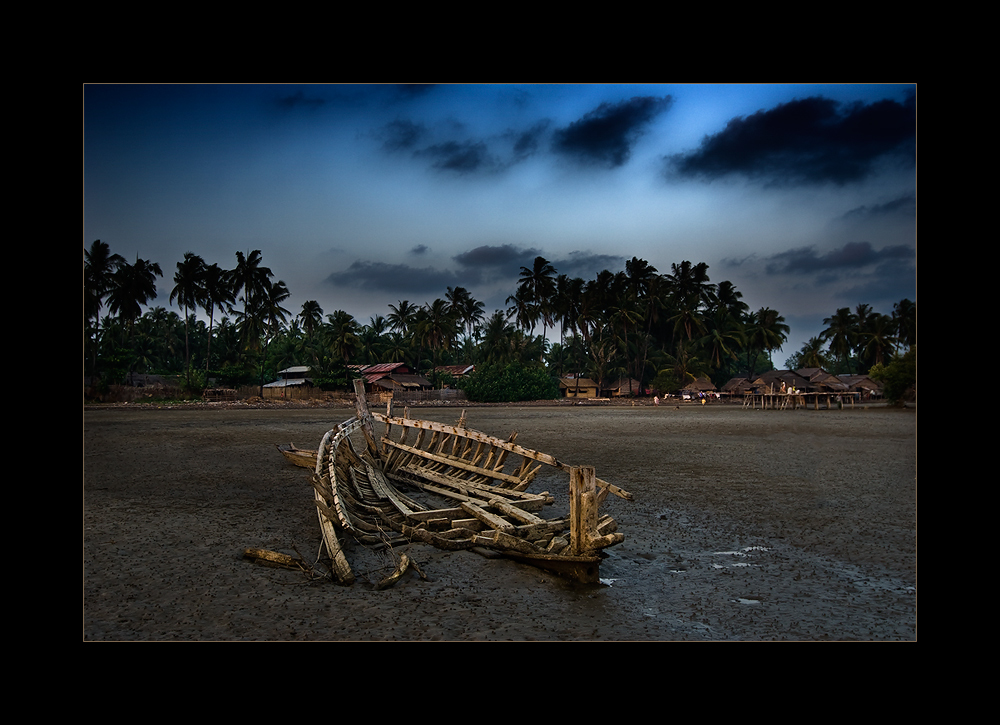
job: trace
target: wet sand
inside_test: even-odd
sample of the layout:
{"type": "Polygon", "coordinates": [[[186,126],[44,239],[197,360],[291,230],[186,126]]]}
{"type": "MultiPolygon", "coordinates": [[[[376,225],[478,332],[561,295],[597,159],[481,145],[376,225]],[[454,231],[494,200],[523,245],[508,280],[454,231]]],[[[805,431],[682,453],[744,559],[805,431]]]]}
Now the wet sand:
{"type": "MultiPolygon", "coordinates": [[[[291,466],[274,448],[284,442],[314,449],[326,431],[353,413],[346,409],[108,409],[84,411],[83,633],[85,641],[551,641],[916,640],[916,411],[893,409],[762,411],[731,405],[679,407],[469,407],[468,426],[496,435],[519,431],[518,442],[577,465],[595,465],[598,476],[633,493],[632,503],[609,496],[602,510],[615,518],[626,541],[607,550],[601,585],[579,585],[520,563],[415,544],[404,549],[428,579],[410,570],[389,590],[373,590],[388,561],[353,545],[348,552],[359,579],[352,587],[308,579],[301,573],[255,565],[241,556],[248,547],[318,557],[320,537],[307,471],[291,466]]],[[[415,416],[452,423],[460,408],[421,408],[415,416]]],[[[538,478],[531,490],[558,490],[565,477],[538,478]]]]}

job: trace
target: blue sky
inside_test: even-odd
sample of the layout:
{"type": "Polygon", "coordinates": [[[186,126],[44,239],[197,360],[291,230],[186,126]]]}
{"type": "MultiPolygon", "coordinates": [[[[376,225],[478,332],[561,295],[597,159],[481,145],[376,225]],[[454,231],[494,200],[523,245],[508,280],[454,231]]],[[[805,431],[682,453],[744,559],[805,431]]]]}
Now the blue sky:
{"type": "Polygon", "coordinates": [[[635,255],[667,274],[673,262],[706,262],[711,282],[732,281],[751,307],[778,309],[792,329],[788,342],[773,358],[779,368],[838,308],[865,303],[888,315],[903,297],[916,301],[916,87],[912,84],[393,85],[88,85],[84,87],[84,247],[99,238],[128,260],[139,256],[159,263],[164,273],[154,305],[167,306],[176,265],[189,250],[227,269],[236,265],[235,251],[261,250],[263,262],[293,293],[286,307],[297,314],[306,300],[316,299],[327,314],[343,308],[363,323],[403,299],[419,305],[445,295],[448,286],[464,286],[492,312],[514,291],[520,267],[542,254],[559,272],[590,279],[603,269],[618,271],[635,255]]]}

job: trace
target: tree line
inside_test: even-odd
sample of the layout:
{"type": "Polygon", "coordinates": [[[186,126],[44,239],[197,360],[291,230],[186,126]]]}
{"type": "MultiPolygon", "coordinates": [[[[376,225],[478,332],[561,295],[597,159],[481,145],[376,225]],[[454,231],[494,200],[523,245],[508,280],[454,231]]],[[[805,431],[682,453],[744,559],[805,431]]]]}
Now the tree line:
{"type": "MultiPolygon", "coordinates": [[[[520,271],[517,286],[502,308],[490,312],[463,287],[448,287],[443,297],[421,304],[401,299],[363,324],[341,309],[326,314],[315,300],[308,300],[294,313],[285,307],[291,292],[263,263],[260,250],[237,252],[233,269],[224,269],[189,251],[177,265],[168,301],[178,304],[182,315],[159,306],[142,310],[156,295],[156,280],[164,275],[158,264],[138,258],[131,264],[98,239],[84,253],[85,373],[108,383],[124,383],[131,373],[181,374],[191,391],[201,391],[211,377],[224,386],[261,385],[276,377],[276,371],[294,365],[309,365],[315,381],[329,390],[348,386],[351,365],[399,361],[443,384],[449,379],[432,373],[436,366],[471,363],[482,369],[510,372],[511,366],[537,379],[542,370],[551,378],[572,374],[589,377],[601,384],[627,378],[637,395],[650,386],[669,393],[704,375],[720,385],[736,375],[752,376],[774,367],[770,356],[786,342],[789,328],[781,314],[767,307],[751,310],[731,281],[710,282],[707,263],[678,262],[666,274],[634,256],[619,273],[604,270],[590,280],[561,274],[541,255],[520,271]],[[549,343],[548,334],[558,329],[558,342],[549,343]]],[[[860,372],[887,364],[900,353],[915,347],[915,304],[903,299],[890,314],[875,313],[868,305],[840,310],[823,322],[828,328],[785,362],[788,367],[822,367],[832,372],[860,372]]]]}

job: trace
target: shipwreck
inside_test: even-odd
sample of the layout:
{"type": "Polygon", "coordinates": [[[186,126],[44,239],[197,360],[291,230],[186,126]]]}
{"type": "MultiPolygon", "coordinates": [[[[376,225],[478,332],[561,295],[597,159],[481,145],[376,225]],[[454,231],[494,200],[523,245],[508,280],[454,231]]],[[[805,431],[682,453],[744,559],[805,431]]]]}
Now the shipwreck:
{"type": "Polygon", "coordinates": [[[367,547],[387,547],[422,542],[446,550],[469,550],[488,556],[508,557],[586,583],[597,583],[603,550],[625,540],[612,516],[599,514],[599,508],[609,494],[631,501],[630,493],[596,477],[594,467],[568,465],[548,454],[517,445],[515,431],[505,440],[466,427],[465,411],[455,425],[410,418],[407,408],[401,417],[394,416],[391,400],[384,414],[369,411],[361,380],[355,382],[356,415],[327,432],[316,452],[280,445],[283,455],[298,465],[313,465],[312,483],[323,543],[336,578],[345,585],[356,580],[344,547],[348,537],[367,547]],[[561,508],[555,505],[558,497],[547,491],[535,493],[528,490],[544,465],[566,474],[568,481],[561,508]],[[559,513],[547,518],[543,514],[551,506],[559,513]]]}

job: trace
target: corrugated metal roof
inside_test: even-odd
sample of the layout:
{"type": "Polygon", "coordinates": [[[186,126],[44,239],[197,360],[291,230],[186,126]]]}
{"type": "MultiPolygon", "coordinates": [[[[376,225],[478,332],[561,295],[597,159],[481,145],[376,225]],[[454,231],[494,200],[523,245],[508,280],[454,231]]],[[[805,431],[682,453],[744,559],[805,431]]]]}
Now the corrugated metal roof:
{"type": "Polygon", "coordinates": [[[363,368],[362,372],[366,377],[373,374],[380,373],[388,373],[401,367],[406,367],[405,363],[380,363],[378,364],[374,364],[363,368]]]}

